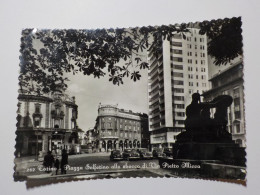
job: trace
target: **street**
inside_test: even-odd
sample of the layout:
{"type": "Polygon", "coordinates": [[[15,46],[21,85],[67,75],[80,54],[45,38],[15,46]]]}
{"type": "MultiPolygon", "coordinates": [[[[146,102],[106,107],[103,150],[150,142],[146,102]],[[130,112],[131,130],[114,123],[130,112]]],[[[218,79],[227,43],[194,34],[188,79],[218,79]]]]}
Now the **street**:
{"type": "Polygon", "coordinates": [[[42,167],[42,162],[32,160],[27,162],[23,161],[21,163],[17,163],[16,171],[20,177],[26,178],[32,182],[36,181],[41,183],[45,181],[48,182],[51,180],[78,179],[108,178],[125,177],[154,177],[171,176],[168,171],[163,169],[159,168],[158,161],[157,159],[145,160],[138,160],[128,161],[124,160],[120,161],[110,161],[109,157],[110,153],[95,153],[91,154],[70,155],[68,160],[69,164],[66,175],[60,175],[60,169],[57,176],[54,170],[49,173],[46,173],[43,166],[42,167]]]}

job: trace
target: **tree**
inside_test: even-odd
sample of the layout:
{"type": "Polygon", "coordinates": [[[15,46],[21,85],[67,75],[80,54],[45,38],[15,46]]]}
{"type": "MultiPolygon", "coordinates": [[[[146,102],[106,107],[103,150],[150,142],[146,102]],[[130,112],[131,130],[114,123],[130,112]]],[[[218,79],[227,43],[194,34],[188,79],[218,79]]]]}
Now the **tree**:
{"type": "MultiPolygon", "coordinates": [[[[180,25],[165,25],[153,27],[151,26],[146,27],[126,28],[87,30],[75,30],[71,29],[67,30],[44,30],[26,29],[22,31],[20,55],[20,68],[19,84],[22,89],[26,88],[28,92],[33,91],[39,94],[51,92],[61,88],[66,89],[68,79],[63,73],[70,72],[76,74],[80,72],[87,76],[92,75],[98,78],[105,75],[105,67],[109,73],[109,80],[115,84],[123,84],[123,77],[129,77],[134,81],[139,80],[141,76],[139,70],[149,68],[147,61],[146,51],[151,52],[158,57],[162,52],[162,41],[166,39],[170,41],[174,34],[180,34],[185,40],[190,28],[195,24],[182,24],[180,25]],[[35,47],[37,41],[39,48],[35,47]]],[[[210,40],[209,45],[209,54],[215,57],[217,65],[224,64],[242,54],[241,18],[232,18],[221,20],[205,21],[199,24],[200,34],[207,34],[210,40]]]]}

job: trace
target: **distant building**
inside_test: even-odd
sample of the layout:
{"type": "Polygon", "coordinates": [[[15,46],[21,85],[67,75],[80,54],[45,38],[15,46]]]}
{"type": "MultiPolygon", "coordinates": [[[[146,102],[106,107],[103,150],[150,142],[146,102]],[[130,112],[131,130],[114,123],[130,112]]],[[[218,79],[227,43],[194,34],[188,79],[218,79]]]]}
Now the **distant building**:
{"type": "Polygon", "coordinates": [[[180,132],[184,131],[185,109],[191,102],[191,95],[197,92],[202,93],[208,89],[208,70],[207,47],[207,39],[206,35],[199,35],[199,29],[194,27],[190,29],[190,32],[184,34],[186,35],[185,39],[181,34],[176,34],[169,40],[164,40],[162,44],[162,50],[160,55],[156,56],[153,51],[148,53],[148,59],[150,66],[148,74],[149,110],[149,127],[152,147],[171,147],[174,142],[175,144],[176,137],[180,132]]]}
{"type": "Polygon", "coordinates": [[[244,98],[244,93],[243,66],[242,57],[231,64],[227,65],[228,66],[223,66],[223,70],[219,70],[219,72],[213,75],[209,80],[211,83],[211,89],[207,91],[203,94],[205,101],[211,101],[216,97],[220,95],[229,95],[233,97],[233,101],[232,105],[228,109],[228,130],[232,135],[232,139],[241,146],[245,148],[245,140],[246,142],[245,135],[246,131],[245,130],[245,121],[244,98]]]}
{"type": "Polygon", "coordinates": [[[63,148],[69,151],[75,146],[79,145],[79,137],[78,133],[81,134],[82,130],[78,128],[77,123],[78,111],[78,107],[75,102],[75,97],[71,98],[61,92],[56,92],[50,95],[42,96],[23,94],[19,94],[18,99],[17,124],[16,152],[16,156],[36,155],[40,154],[40,157],[50,151],[60,152],[63,148]]]}
{"type": "Polygon", "coordinates": [[[147,115],[139,113],[135,113],[130,110],[119,109],[116,105],[102,105],[100,104],[98,108],[98,115],[96,120],[96,124],[94,128],[96,133],[95,148],[101,151],[106,151],[114,149],[118,149],[122,150],[126,148],[141,148],[141,139],[142,141],[141,134],[142,126],[147,120],[147,115]]]}

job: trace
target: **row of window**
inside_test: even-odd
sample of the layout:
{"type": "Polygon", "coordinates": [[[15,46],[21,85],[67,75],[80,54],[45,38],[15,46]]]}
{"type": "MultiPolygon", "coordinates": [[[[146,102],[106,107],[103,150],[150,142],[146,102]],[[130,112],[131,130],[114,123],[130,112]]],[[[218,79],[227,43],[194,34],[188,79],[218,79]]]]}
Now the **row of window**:
{"type": "MultiPolygon", "coordinates": [[[[195,85],[193,85],[194,83],[193,82],[189,82],[189,86],[191,86],[191,87],[195,85]]],[[[206,83],[201,83],[202,85],[202,87],[206,87],[206,83]]],[[[199,82],[194,82],[196,83],[196,87],[199,87],[199,82]]]]}
{"type": "MultiPolygon", "coordinates": [[[[193,39],[191,37],[187,37],[187,41],[191,41],[193,39]]],[[[204,38],[199,38],[199,42],[204,42],[204,38]]],[[[194,41],[197,42],[197,37],[194,37],[194,41]]]]}
{"type": "MultiPolygon", "coordinates": [[[[193,71],[193,67],[188,66],[188,71],[193,71]]],[[[201,71],[202,72],[206,72],[206,68],[203,68],[202,66],[201,71]]],[[[199,69],[199,68],[197,66],[195,69],[197,73],[199,69]]]]}
{"type": "MultiPolygon", "coordinates": [[[[205,50],[205,46],[204,45],[200,45],[200,50],[205,50]]],[[[187,48],[192,49],[192,44],[187,44],[187,48]]],[[[197,49],[198,49],[198,45],[194,45],[194,48],[197,49]]]]}
{"type": "MultiPolygon", "coordinates": [[[[121,117],[120,122],[130,123],[131,124],[135,124],[139,125],[139,122],[133,120],[123,119],[121,117]]],[[[110,117],[102,117],[102,121],[106,121],[104,120],[108,121],[106,120],[111,121],[112,121],[112,118],[110,117]]],[[[114,118],[115,122],[117,119],[118,118],[114,118]]],[[[109,123],[113,123],[111,122],[106,122],[109,123]]]]}
{"type": "MultiPolygon", "coordinates": [[[[188,78],[191,79],[193,79],[194,74],[188,74],[188,78]]],[[[201,75],[201,79],[204,80],[206,79],[206,75],[201,75]]],[[[195,78],[198,79],[199,79],[199,75],[195,75],[195,78]]]]}
{"type": "MultiPolygon", "coordinates": [[[[106,129],[113,128],[113,124],[108,122],[104,123],[106,122],[102,122],[101,124],[101,128],[104,129],[106,129]]],[[[137,131],[135,130],[140,130],[140,127],[138,126],[124,125],[124,130],[132,130],[137,131]]],[[[121,123],[120,125],[120,129],[123,129],[123,125],[121,123]]]]}
{"type": "MultiPolygon", "coordinates": [[[[183,58],[177,57],[172,57],[171,55],[171,60],[175,62],[183,62],[183,58]]],[[[172,68],[178,69],[181,70],[183,69],[182,65],[175,65],[171,64],[172,68]]],[[[205,65],[205,60],[200,60],[200,64],[203,65],[205,65]]],[[[187,60],[188,64],[192,64],[192,59],[189,59],[187,60]]],[[[195,64],[198,64],[199,62],[199,60],[195,60],[195,64]]],[[[152,79],[153,81],[154,76],[152,79]]]]}

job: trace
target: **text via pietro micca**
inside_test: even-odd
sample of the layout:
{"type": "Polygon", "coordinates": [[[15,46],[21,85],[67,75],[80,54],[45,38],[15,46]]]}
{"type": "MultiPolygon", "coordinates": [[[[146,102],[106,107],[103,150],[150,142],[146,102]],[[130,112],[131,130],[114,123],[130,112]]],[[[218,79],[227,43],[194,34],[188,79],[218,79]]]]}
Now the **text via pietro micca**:
{"type": "MultiPolygon", "coordinates": [[[[106,170],[125,169],[159,169],[160,167],[161,166],[156,163],[152,162],[148,163],[144,163],[140,165],[131,165],[127,163],[123,164],[114,163],[113,165],[107,166],[109,165],[95,164],[87,164],[84,166],[70,166],[68,165],[64,168],[68,171],[72,171],[76,172],[86,170],[86,171],[89,170],[106,170]]],[[[200,165],[193,165],[188,162],[183,162],[183,163],[179,165],[175,164],[169,164],[165,162],[162,164],[162,168],[171,169],[180,169],[178,168],[187,169],[200,169],[200,165]]],[[[39,166],[35,168],[31,168],[27,169],[27,172],[32,172],[36,171],[36,168],[39,171],[53,171],[57,169],[55,168],[50,168],[44,167],[40,165],[41,166],[39,166]]]]}

